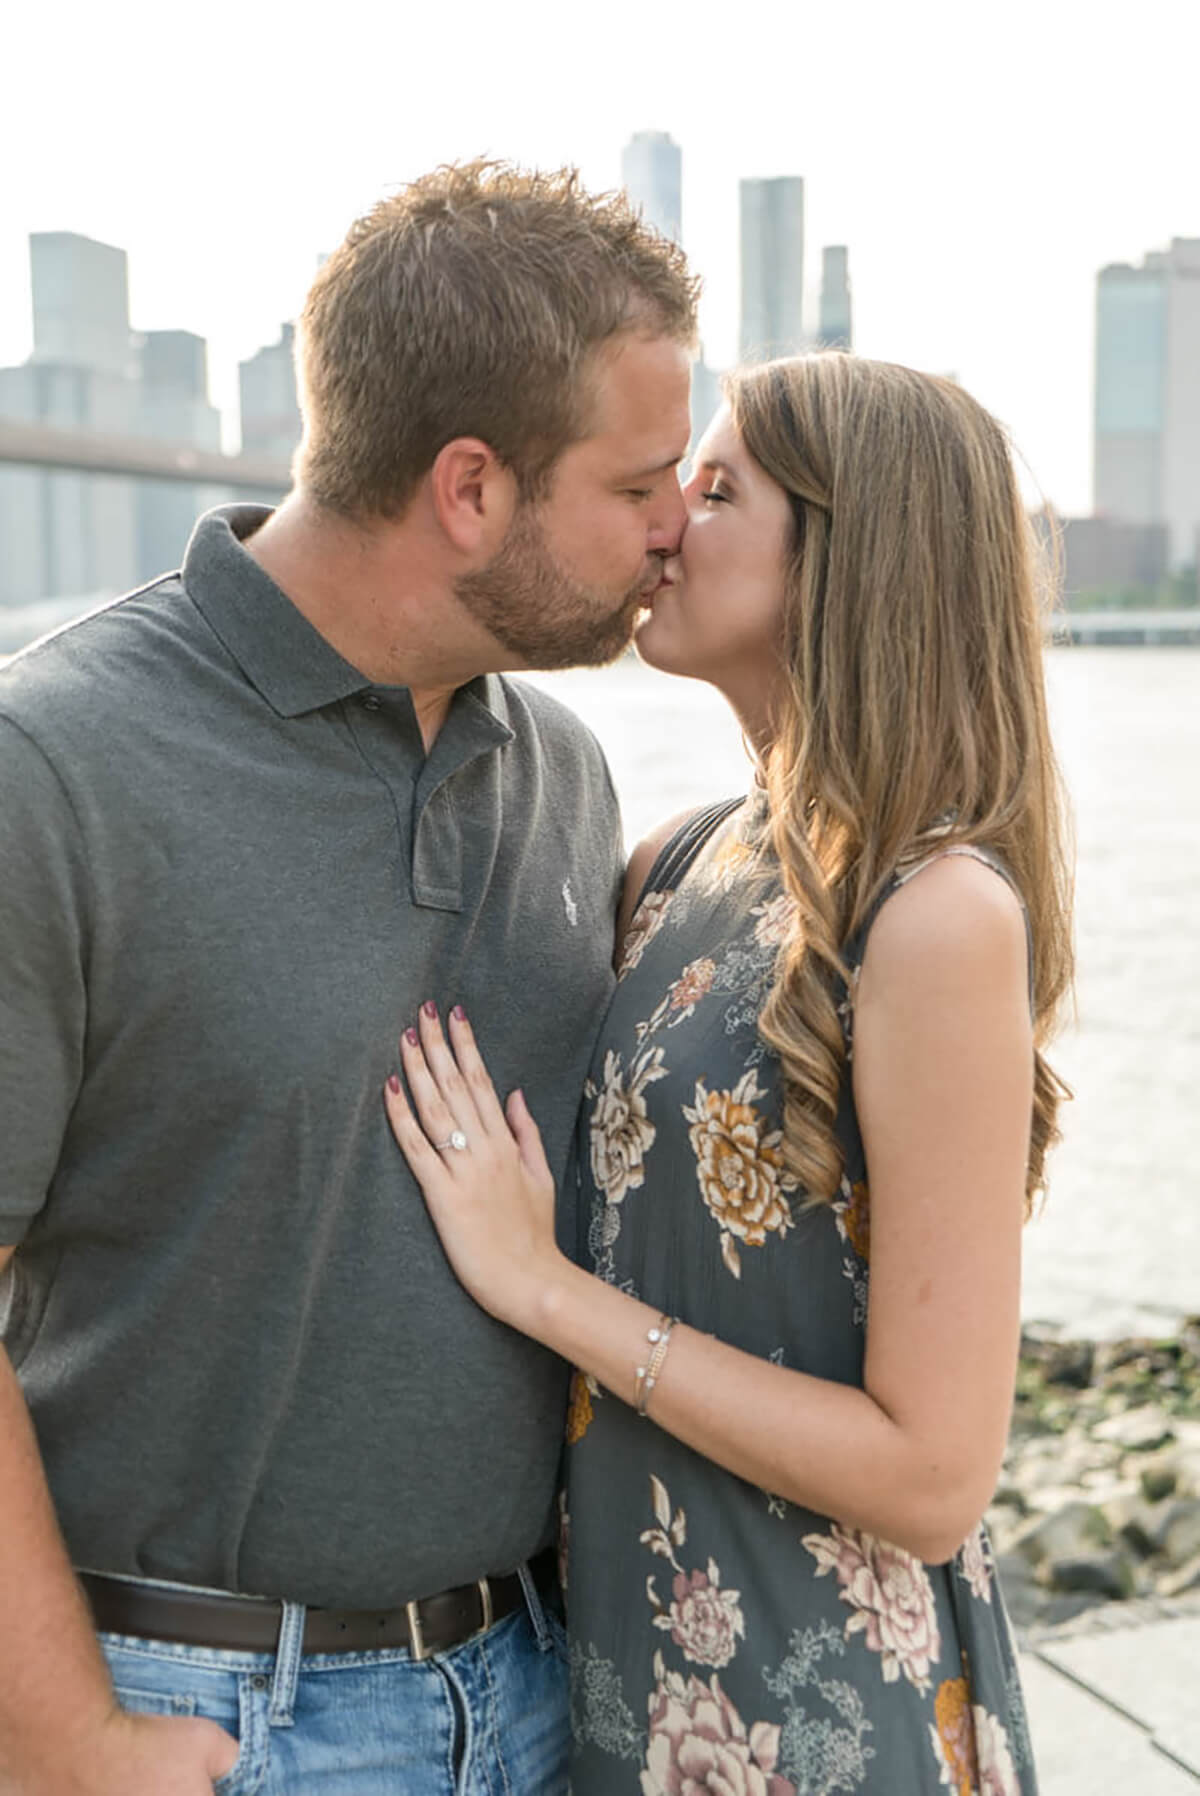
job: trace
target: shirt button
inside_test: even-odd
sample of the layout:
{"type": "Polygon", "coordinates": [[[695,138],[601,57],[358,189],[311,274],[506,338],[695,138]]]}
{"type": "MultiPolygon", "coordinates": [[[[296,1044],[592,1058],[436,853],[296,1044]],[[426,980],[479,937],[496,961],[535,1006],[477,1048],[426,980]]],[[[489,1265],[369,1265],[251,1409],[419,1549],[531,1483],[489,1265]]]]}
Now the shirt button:
{"type": "Polygon", "coordinates": [[[381,708],[381,700],[376,694],[366,694],[362,700],[362,705],[364,709],[372,712],[377,711],[381,708]]]}

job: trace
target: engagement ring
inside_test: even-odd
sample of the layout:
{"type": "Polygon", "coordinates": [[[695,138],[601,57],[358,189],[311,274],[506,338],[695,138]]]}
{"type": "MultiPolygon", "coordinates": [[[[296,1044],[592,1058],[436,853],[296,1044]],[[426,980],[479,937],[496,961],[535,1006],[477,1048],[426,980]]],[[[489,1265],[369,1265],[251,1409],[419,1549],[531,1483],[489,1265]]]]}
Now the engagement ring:
{"type": "Polygon", "coordinates": [[[467,1136],[460,1130],[454,1130],[445,1142],[434,1144],[436,1151],[442,1152],[448,1148],[458,1151],[465,1151],[468,1146],[467,1136]]]}

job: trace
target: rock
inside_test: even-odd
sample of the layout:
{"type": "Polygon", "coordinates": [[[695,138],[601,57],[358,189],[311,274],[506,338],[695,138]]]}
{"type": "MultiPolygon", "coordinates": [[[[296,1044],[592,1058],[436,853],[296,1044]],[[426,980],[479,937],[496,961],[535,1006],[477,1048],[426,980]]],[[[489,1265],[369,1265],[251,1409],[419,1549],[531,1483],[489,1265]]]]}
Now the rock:
{"type": "Polygon", "coordinates": [[[1137,1473],[1141,1489],[1148,1502],[1155,1503],[1173,1494],[1176,1490],[1180,1474],[1181,1464],[1178,1454],[1168,1449],[1160,1451],[1144,1459],[1137,1469],[1137,1473]]]}
{"type": "Polygon", "coordinates": [[[1200,1590],[1200,1553],[1183,1565],[1183,1566],[1161,1577],[1156,1586],[1157,1594],[1167,1597],[1173,1597],[1200,1590]]]}
{"type": "Polygon", "coordinates": [[[1131,1409],[1120,1410],[1094,1426],[1093,1433],[1098,1440],[1112,1442],[1126,1452],[1148,1453],[1166,1445],[1175,1439],[1172,1423],[1158,1404],[1146,1403],[1131,1409]]]}
{"type": "Polygon", "coordinates": [[[1045,1561],[1038,1576],[1053,1590],[1070,1593],[1092,1593],[1110,1599],[1124,1599],[1133,1595],[1136,1588],[1133,1563],[1127,1551],[1119,1545],[1108,1550],[1045,1561]]]}
{"type": "Polygon", "coordinates": [[[1103,1505],[1103,1512],[1117,1538],[1142,1558],[1159,1552],[1166,1521],[1165,1508],[1147,1503],[1141,1494],[1117,1496],[1103,1505]]]}
{"type": "Polygon", "coordinates": [[[1095,1352],[1093,1344],[1086,1340],[1051,1343],[1040,1352],[1043,1376],[1047,1383],[1078,1389],[1085,1389],[1091,1384],[1095,1352]]]}
{"type": "Polygon", "coordinates": [[[1106,1605],[1112,1600],[1107,1596],[1096,1592],[1051,1593],[1044,1597],[1035,1617],[1036,1624],[1040,1627],[1057,1627],[1092,1609],[1106,1605]]]}
{"type": "Polygon", "coordinates": [[[1032,1517],[1018,1530],[1013,1540],[1013,1548],[1031,1564],[1039,1565],[1048,1560],[1067,1560],[1086,1556],[1095,1551],[1108,1548],[1112,1541],[1112,1531],[1103,1511],[1096,1506],[1078,1501],[1068,1501],[1048,1513],[1032,1517]]]}
{"type": "Polygon", "coordinates": [[[1161,1549],[1172,1567],[1181,1568],[1200,1553],[1200,1500],[1188,1499],[1171,1503],[1161,1538],[1161,1549]]]}
{"type": "Polygon", "coordinates": [[[1119,1471],[1109,1468],[1098,1468],[1083,1472],[1079,1481],[1082,1492],[1090,1503],[1106,1507],[1110,1501],[1130,1493],[1140,1494],[1140,1486],[1135,1480],[1122,1476],[1119,1471]]]}
{"type": "Polygon", "coordinates": [[[1038,1619],[1048,1600],[1046,1594],[1036,1581],[1030,1564],[1018,1553],[997,1551],[994,1560],[996,1575],[1010,1620],[1015,1628],[1025,1629],[1038,1619]]]}

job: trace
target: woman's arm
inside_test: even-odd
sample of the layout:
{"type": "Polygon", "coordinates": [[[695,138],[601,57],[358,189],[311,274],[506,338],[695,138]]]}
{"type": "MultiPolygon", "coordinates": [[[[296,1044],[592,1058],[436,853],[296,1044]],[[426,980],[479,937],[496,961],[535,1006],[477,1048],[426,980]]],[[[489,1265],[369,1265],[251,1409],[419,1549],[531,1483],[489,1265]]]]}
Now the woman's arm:
{"type": "MultiPolygon", "coordinates": [[[[849,1387],[774,1365],[680,1325],[651,1399],[653,1421],[728,1470],[774,1493],[890,1540],[932,1563],[953,1555],[991,1497],[1006,1434],[1019,1332],[1018,1278],[1033,1065],[1024,920],[1007,886],[979,863],[958,856],[933,864],[888,901],[872,933],[856,1003],[854,1085],[871,1179],[871,1271],[865,1389],[849,1387]]],[[[567,1261],[553,1242],[553,1187],[535,1126],[518,1093],[502,1111],[464,1019],[450,1019],[451,1050],[428,1009],[401,1049],[420,1124],[394,1081],[386,1094],[389,1114],[458,1276],[485,1309],[552,1348],[628,1402],[658,1313],[567,1261]],[[468,1137],[468,1151],[434,1150],[456,1127],[468,1137]]]]}

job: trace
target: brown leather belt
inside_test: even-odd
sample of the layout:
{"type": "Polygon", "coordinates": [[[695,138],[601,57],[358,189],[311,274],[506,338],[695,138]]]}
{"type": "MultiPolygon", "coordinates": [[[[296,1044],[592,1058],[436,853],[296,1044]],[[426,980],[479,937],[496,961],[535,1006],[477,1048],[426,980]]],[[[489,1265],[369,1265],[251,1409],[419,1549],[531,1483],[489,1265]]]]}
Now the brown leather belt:
{"type": "MultiPolygon", "coordinates": [[[[279,1636],[283,1604],[270,1600],[176,1589],[84,1572],[78,1574],[98,1631],[230,1651],[275,1652],[279,1636]]],[[[515,1572],[450,1589],[386,1611],[306,1609],[302,1649],[303,1653],[337,1653],[404,1647],[415,1661],[453,1649],[520,1607],[524,1599],[520,1578],[515,1572]]],[[[529,1563],[538,1591],[547,1593],[556,1581],[556,1556],[549,1547],[529,1563]]]]}

